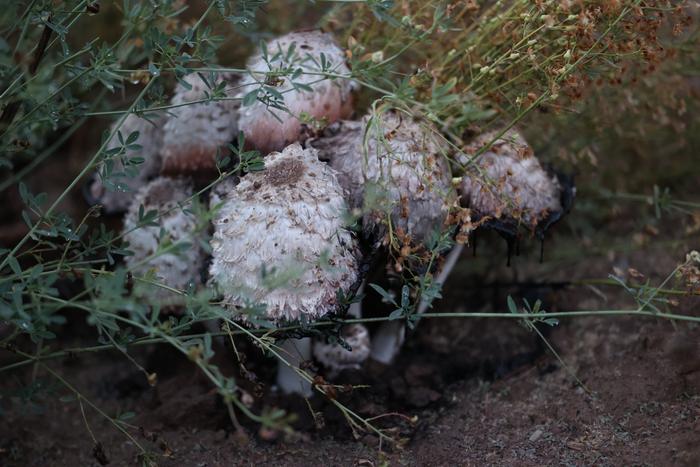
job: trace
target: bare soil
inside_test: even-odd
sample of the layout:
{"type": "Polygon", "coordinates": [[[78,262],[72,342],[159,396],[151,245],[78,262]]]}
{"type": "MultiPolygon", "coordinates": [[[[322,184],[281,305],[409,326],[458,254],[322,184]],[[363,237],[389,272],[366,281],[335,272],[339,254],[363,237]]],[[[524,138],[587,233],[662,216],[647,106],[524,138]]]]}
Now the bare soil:
{"type": "MultiPolygon", "coordinates": [[[[270,386],[250,390],[256,397],[256,408],[279,406],[297,414],[296,435],[260,433],[255,425],[240,417],[248,436],[237,435],[219,398],[208,383],[185,358],[164,347],[140,348],[131,354],[150,371],[158,372],[158,384],[151,388],[143,375],[118,353],[85,354],[49,364],[106,413],[133,411],[131,435],[141,444],[158,454],[158,466],[282,465],[286,466],[333,465],[534,465],[700,465],[700,326],[644,317],[586,317],[562,321],[558,327],[539,327],[566,363],[568,370],[547,350],[543,340],[513,319],[424,319],[410,337],[398,361],[388,368],[370,361],[362,371],[342,373],[334,382],[369,385],[338,398],[364,417],[379,417],[373,422],[404,442],[399,446],[382,443],[368,433],[355,436],[335,406],[317,396],[307,402],[277,394],[270,386]],[[588,389],[575,383],[572,372],[588,389]]],[[[506,310],[505,296],[541,299],[547,311],[631,308],[635,303],[619,289],[608,287],[564,287],[557,281],[606,276],[615,267],[624,270],[631,266],[658,282],[669,273],[693,245],[683,240],[649,245],[644,253],[626,253],[622,250],[591,251],[589,256],[569,255],[563,247],[577,240],[563,238],[549,246],[546,263],[538,264],[535,244],[506,269],[504,246],[488,238],[475,259],[468,252],[445,288],[445,298],[435,307],[435,311],[469,311],[506,310]]],[[[138,465],[140,461],[135,445],[84,403],[89,433],[77,402],[51,397],[35,405],[19,404],[18,383],[30,380],[30,368],[0,381],[2,420],[0,427],[0,466],[92,466],[108,460],[110,465],[138,465]],[[103,448],[96,451],[94,438],[103,448]]],[[[242,341],[240,349],[248,356],[247,367],[270,383],[276,364],[242,341]]],[[[224,373],[237,374],[229,347],[220,347],[216,358],[224,373]]],[[[697,315],[698,299],[683,298],[673,311],[697,315]]],[[[39,368],[38,377],[60,397],[68,393],[39,368]]],[[[76,340],[90,332],[76,320],[67,326],[76,340]]],[[[0,365],[14,360],[12,356],[0,355],[0,365]]]]}

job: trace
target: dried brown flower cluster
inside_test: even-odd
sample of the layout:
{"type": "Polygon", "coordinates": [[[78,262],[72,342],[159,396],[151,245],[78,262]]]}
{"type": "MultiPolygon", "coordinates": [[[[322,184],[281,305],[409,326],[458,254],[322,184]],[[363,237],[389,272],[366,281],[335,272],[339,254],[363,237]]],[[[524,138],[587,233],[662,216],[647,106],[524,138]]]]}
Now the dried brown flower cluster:
{"type": "Polygon", "coordinates": [[[606,1],[526,1],[513,0],[492,2],[458,1],[443,7],[434,2],[401,1],[389,14],[402,19],[400,28],[388,21],[378,21],[369,8],[366,15],[345,16],[342,8],[329,19],[329,25],[347,36],[355,59],[371,61],[372,51],[380,49],[384,57],[400,56],[388,65],[411,76],[410,83],[416,90],[417,100],[427,104],[420,109],[426,116],[439,118],[457,137],[477,123],[477,132],[490,123],[492,114],[474,111],[486,107],[510,119],[531,108],[556,111],[567,108],[598,86],[615,86],[636,81],[658,70],[660,64],[677,52],[671,47],[665,47],[660,38],[665,35],[682,35],[692,20],[686,1],[655,0],[642,2],[630,0],[606,1]],[[441,84],[449,87],[449,100],[435,99],[435,90],[441,84]],[[421,47],[405,47],[412,43],[422,43],[421,47]]]}
{"type": "Polygon", "coordinates": [[[686,261],[679,267],[677,275],[683,282],[690,293],[700,293],[700,253],[696,251],[692,251],[686,255],[686,261]]]}

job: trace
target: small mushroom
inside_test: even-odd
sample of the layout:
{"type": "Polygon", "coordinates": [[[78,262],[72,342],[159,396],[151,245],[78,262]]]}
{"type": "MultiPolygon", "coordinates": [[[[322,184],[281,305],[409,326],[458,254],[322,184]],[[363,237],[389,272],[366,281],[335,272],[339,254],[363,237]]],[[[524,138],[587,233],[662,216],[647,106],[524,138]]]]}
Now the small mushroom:
{"type": "Polygon", "coordinates": [[[329,369],[332,375],[347,369],[359,369],[364,361],[370,356],[370,339],[368,330],[362,323],[354,323],[344,326],[341,332],[341,336],[347,346],[339,345],[338,343],[314,342],[313,351],[314,357],[322,364],[329,369]]]}
{"type": "Polygon", "coordinates": [[[137,148],[125,148],[123,153],[108,160],[105,164],[111,164],[109,182],[105,183],[99,172],[94,174],[87,190],[86,196],[91,204],[101,204],[106,213],[111,214],[126,211],[134,198],[134,192],[138,190],[152,179],[157,176],[160,170],[161,161],[159,152],[162,146],[164,117],[159,114],[148,114],[148,120],[134,114],[129,114],[107,145],[107,150],[119,148],[126,144],[130,135],[138,132],[138,138],[128,144],[140,146],[137,148]],[[126,170],[122,160],[129,160],[136,157],[142,158],[143,162],[139,164],[127,164],[126,170]],[[120,133],[122,141],[118,138],[120,133]]]}
{"type": "Polygon", "coordinates": [[[310,141],[309,145],[318,149],[321,160],[327,160],[331,166],[339,172],[339,180],[343,187],[351,207],[362,212],[365,235],[378,242],[386,242],[387,224],[391,220],[394,231],[401,230],[416,243],[424,242],[430,234],[442,225],[455,198],[449,165],[444,156],[444,149],[439,138],[434,130],[397,111],[387,111],[379,115],[365,117],[360,121],[342,121],[330,126],[321,137],[310,141]],[[385,216],[386,211],[391,213],[390,220],[385,216]]]}
{"type": "Polygon", "coordinates": [[[513,247],[520,238],[519,228],[535,233],[543,243],[546,230],[570,210],[575,194],[575,188],[571,178],[542,167],[533,150],[518,131],[511,129],[496,139],[500,131],[491,132],[481,135],[470,144],[458,159],[467,169],[461,180],[459,188],[462,205],[470,209],[473,221],[484,227],[494,229],[507,239],[509,251],[508,256],[509,263],[513,247]],[[494,139],[497,140],[480,154],[474,163],[469,163],[474,156],[494,139]]]}
{"type": "MultiPolygon", "coordinates": [[[[347,207],[334,170],[317,159],[316,151],[292,144],[280,152],[271,153],[265,160],[265,171],[249,173],[236,185],[230,183],[218,190],[212,201],[218,209],[213,221],[215,231],[211,242],[213,259],[210,268],[211,280],[223,295],[225,304],[234,312],[237,318],[254,324],[260,318],[280,324],[289,321],[310,321],[341,310],[338,289],[346,296],[352,295],[360,280],[359,250],[357,239],[345,228],[347,207]],[[266,306],[261,316],[250,316],[236,311],[253,304],[266,306]]],[[[298,375],[281,366],[277,381],[283,391],[310,394],[310,385],[302,384],[298,375]]],[[[311,358],[311,347],[307,341],[293,342],[302,360],[311,358]]]]}
{"type": "Polygon", "coordinates": [[[318,31],[304,31],[291,33],[269,41],[266,46],[249,60],[247,67],[249,73],[242,79],[239,97],[244,100],[253,93],[257,96],[256,101],[242,108],[239,124],[248,144],[263,153],[280,150],[289,144],[300,140],[304,123],[315,119],[327,124],[349,116],[352,112],[352,91],[356,86],[351,80],[340,78],[325,78],[324,73],[347,76],[351,73],[345,61],[345,53],[336,43],[331,34],[318,31]],[[290,68],[295,70],[294,76],[280,76],[278,72],[290,68]],[[279,101],[280,94],[285,102],[279,101]]]}
{"type": "MultiPolygon", "coordinates": [[[[546,229],[569,210],[575,193],[571,180],[562,175],[555,175],[543,168],[532,149],[519,132],[509,129],[501,137],[496,138],[500,131],[485,133],[476,138],[459,158],[459,162],[467,167],[467,173],[460,179],[459,188],[462,205],[470,209],[469,223],[495,229],[509,240],[509,259],[513,241],[518,238],[518,227],[522,225],[542,238],[546,229]],[[495,139],[494,143],[482,152],[474,164],[469,163],[480,150],[495,139]]],[[[443,284],[456,264],[464,248],[464,244],[456,244],[447,256],[435,282],[443,284]]],[[[417,311],[420,315],[427,310],[429,303],[421,302],[417,311]]]]}
{"type": "MultiPolygon", "coordinates": [[[[394,232],[401,232],[414,243],[423,243],[436,230],[441,228],[456,197],[452,187],[450,167],[444,156],[445,149],[435,130],[397,111],[386,111],[378,115],[366,116],[360,121],[342,121],[329,126],[320,137],[309,141],[309,145],[319,150],[319,156],[339,172],[339,179],[351,207],[362,215],[365,235],[376,249],[387,242],[388,222],[392,224],[394,232]]],[[[391,363],[404,341],[405,327],[404,322],[390,321],[381,325],[372,339],[371,355],[373,359],[385,363],[391,363]]]]}
{"type": "MultiPolygon", "coordinates": [[[[201,285],[201,273],[206,254],[197,240],[201,229],[197,219],[190,211],[191,207],[184,204],[193,192],[192,180],[181,178],[175,179],[158,177],[138,191],[124,219],[124,238],[129,244],[129,248],[134,254],[125,258],[126,265],[133,273],[144,275],[153,269],[159,282],[167,287],[179,290],[186,290],[192,284],[201,285]],[[148,212],[157,211],[158,216],[151,221],[156,225],[139,225],[141,216],[149,217],[148,212]],[[173,246],[172,251],[167,251],[167,247],[159,251],[165,242],[173,246]]],[[[168,305],[177,303],[177,297],[173,292],[161,287],[148,287],[149,295],[168,305]]]]}
{"type": "Polygon", "coordinates": [[[225,72],[214,72],[207,74],[193,73],[185,76],[182,83],[178,83],[171,101],[176,107],[169,109],[169,117],[165,123],[162,152],[162,173],[169,175],[188,174],[186,175],[206,174],[214,171],[216,167],[216,157],[222,150],[227,152],[227,145],[235,139],[239,129],[238,124],[240,101],[234,97],[239,80],[237,75],[225,72]],[[205,102],[196,102],[211,99],[215,89],[223,85],[224,97],[205,102]]]}
{"type": "MultiPolygon", "coordinates": [[[[531,148],[518,131],[508,130],[479,156],[475,164],[467,166],[467,172],[462,179],[460,187],[462,202],[470,208],[474,214],[512,222],[534,229],[538,223],[552,213],[562,211],[561,194],[562,188],[556,176],[547,172],[541,165],[531,148]]],[[[498,135],[497,131],[481,135],[466,148],[465,154],[460,157],[460,163],[467,165],[471,157],[498,135]]]]}

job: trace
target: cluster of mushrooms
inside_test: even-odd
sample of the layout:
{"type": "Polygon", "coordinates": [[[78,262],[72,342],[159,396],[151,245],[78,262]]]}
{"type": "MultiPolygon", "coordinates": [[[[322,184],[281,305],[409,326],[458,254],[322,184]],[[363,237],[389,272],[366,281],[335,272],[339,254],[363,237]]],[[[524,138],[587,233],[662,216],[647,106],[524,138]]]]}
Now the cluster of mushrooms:
{"type": "MultiPolygon", "coordinates": [[[[463,236],[476,226],[493,226],[515,235],[519,225],[539,233],[568,209],[570,190],[554,175],[542,167],[520,134],[510,129],[484,152],[483,147],[494,140],[498,133],[480,135],[467,149],[455,156],[437,130],[397,109],[384,109],[352,121],[354,81],[347,79],[321,79],[330,66],[333,76],[349,76],[345,53],[328,33],[309,31],[291,33],[273,40],[248,62],[246,75],[221,72],[208,75],[190,74],[176,87],[169,110],[147,120],[132,113],[119,128],[123,136],[139,131],[138,148],[127,149],[126,158],[137,155],[144,159],[136,176],[122,179],[127,191],[108,190],[97,174],[89,187],[90,196],[109,213],[126,212],[124,219],[125,238],[134,254],[124,260],[134,274],[153,273],[164,286],[180,290],[213,286],[234,318],[254,327],[256,321],[240,310],[264,304],[263,317],[276,324],[310,321],[332,315],[362,317],[361,303],[346,300],[362,293],[369,258],[382,257],[375,252],[391,248],[387,239],[396,232],[418,245],[445,224],[456,206],[461,211],[455,231],[463,236]],[[264,170],[226,178],[211,189],[208,198],[212,216],[211,256],[198,240],[202,229],[192,210],[181,205],[195,193],[197,185],[217,178],[217,157],[239,136],[243,132],[246,149],[254,149],[264,155],[264,170]],[[242,108],[242,98],[262,84],[273,86],[284,98],[286,112],[260,99],[242,108]],[[154,255],[165,236],[174,243],[188,241],[188,250],[154,255]],[[463,176],[453,179],[447,155],[451,153],[466,168],[463,176]],[[135,228],[141,216],[152,209],[161,213],[153,225],[135,228]],[[207,100],[212,87],[224,88],[226,99],[207,100]],[[291,66],[301,71],[291,78],[274,73],[291,66]],[[312,132],[304,122],[311,121],[318,123],[312,132]],[[353,221],[362,228],[348,228],[353,221]],[[481,149],[480,158],[471,159],[481,149]]],[[[363,324],[347,324],[342,330],[343,345],[314,338],[287,338],[279,346],[286,361],[295,367],[314,357],[332,373],[348,368],[359,368],[368,357],[387,364],[397,355],[404,338],[404,321],[387,321],[371,335],[363,324]]],[[[282,391],[311,395],[312,386],[288,365],[280,363],[277,384],[282,391]]],[[[444,282],[464,246],[459,241],[431,272],[439,283],[444,282]]],[[[172,294],[165,288],[149,298],[167,303],[172,294]]],[[[430,304],[420,301],[417,313],[424,313],[430,304]]]]}

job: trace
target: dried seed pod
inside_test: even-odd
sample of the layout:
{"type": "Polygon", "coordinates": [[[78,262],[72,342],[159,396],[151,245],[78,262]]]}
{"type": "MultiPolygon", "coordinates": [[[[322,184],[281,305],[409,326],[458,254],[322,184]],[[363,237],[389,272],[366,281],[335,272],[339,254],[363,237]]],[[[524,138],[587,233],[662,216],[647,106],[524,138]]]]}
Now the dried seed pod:
{"type": "Polygon", "coordinates": [[[107,145],[107,150],[122,147],[122,143],[119,139],[119,132],[125,144],[131,134],[138,132],[138,138],[128,145],[139,145],[140,149],[126,149],[122,155],[116,156],[106,163],[112,164],[109,190],[98,173],[94,174],[86,195],[91,204],[101,204],[105,212],[110,214],[126,211],[134,198],[134,193],[142,187],[150,180],[157,176],[161,167],[160,151],[162,146],[164,117],[160,114],[150,113],[147,120],[134,114],[128,115],[119,129],[107,145]],[[135,157],[143,158],[143,162],[125,169],[122,159],[131,159],[135,157]]]}
{"type": "Polygon", "coordinates": [[[364,361],[370,356],[370,339],[368,330],[362,323],[355,323],[344,326],[341,332],[343,340],[349,346],[351,351],[337,343],[333,344],[317,341],[314,343],[313,352],[315,358],[333,373],[336,373],[346,369],[359,369],[364,361]]]}
{"type": "MultiPolygon", "coordinates": [[[[534,230],[539,222],[545,219],[552,213],[561,212],[563,208],[561,200],[562,187],[556,175],[551,174],[544,169],[523,137],[516,130],[509,130],[477,158],[475,164],[469,165],[460,185],[463,205],[469,207],[475,215],[482,217],[486,216],[514,224],[520,224],[534,230]]],[[[466,166],[471,157],[496,137],[499,132],[490,132],[480,136],[466,148],[465,153],[459,161],[466,166]]]]}
{"type": "MultiPolygon", "coordinates": [[[[142,275],[153,269],[161,282],[169,287],[181,290],[188,288],[190,283],[201,284],[201,272],[206,255],[198,240],[199,228],[196,216],[184,210],[192,207],[187,205],[181,206],[194,192],[191,180],[180,178],[176,179],[160,177],[150,182],[137,193],[124,219],[124,237],[134,255],[125,257],[126,264],[133,272],[142,275]],[[144,213],[155,210],[160,214],[154,222],[158,225],[145,225],[137,228],[142,204],[144,213]],[[154,257],[165,238],[170,243],[179,245],[175,252],[167,252],[154,257]],[[161,231],[165,233],[165,237],[161,237],[161,231]]],[[[160,300],[165,300],[177,298],[173,293],[161,288],[149,288],[150,296],[160,300]]]]}
{"type": "Polygon", "coordinates": [[[395,231],[400,229],[415,242],[422,242],[432,232],[442,225],[455,197],[451,184],[451,175],[449,165],[444,157],[444,150],[436,133],[429,128],[396,111],[389,111],[377,116],[367,116],[359,122],[344,121],[329,127],[321,137],[308,143],[318,149],[322,160],[328,160],[330,165],[339,172],[339,180],[343,186],[352,208],[362,210],[364,230],[381,240],[386,232],[386,212],[391,212],[391,221],[395,231]]]}
{"type": "Polygon", "coordinates": [[[350,71],[345,61],[345,54],[330,34],[319,31],[304,31],[291,33],[269,41],[264,49],[251,58],[248,63],[249,74],[243,77],[239,97],[243,99],[252,92],[257,92],[257,101],[241,109],[239,125],[245,135],[247,143],[264,154],[281,149],[289,144],[300,140],[303,121],[311,119],[321,120],[330,123],[349,116],[352,112],[352,99],[351,92],[355,86],[352,81],[345,79],[324,79],[321,73],[325,72],[338,75],[349,75],[350,71]],[[267,91],[260,89],[261,83],[281,94],[287,111],[272,106],[265,100],[273,96],[267,91]],[[290,68],[302,71],[299,76],[273,76],[268,73],[290,68]]]}
{"type": "Polygon", "coordinates": [[[164,126],[164,132],[162,153],[162,173],[171,175],[205,173],[213,172],[216,167],[216,156],[219,151],[228,151],[227,145],[237,138],[240,101],[232,96],[236,94],[239,77],[233,73],[219,72],[207,75],[195,73],[185,76],[183,80],[189,86],[179,83],[171,100],[171,105],[182,105],[169,110],[170,116],[164,126]],[[224,97],[215,99],[210,102],[200,102],[188,105],[182,104],[209,99],[219,86],[223,86],[224,97]]]}
{"type": "Polygon", "coordinates": [[[303,150],[299,144],[293,144],[280,153],[271,153],[266,159],[266,170],[245,175],[238,185],[228,184],[228,189],[219,189],[213,200],[216,204],[223,202],[213,221],[215,230],[212,240],[213,260],[210,269],[211,280],[218,286],[228,306],[239,307],[251,303],[266,304],[265,317],[272,321],[295,320],[300,318],[313,319],[339,310],[337,292],[340,288],[347,296],[357,284],[359,273],[357,240],[345,227],[346,204],[334,170],[317,159],[315,150],[303,150]]]}

